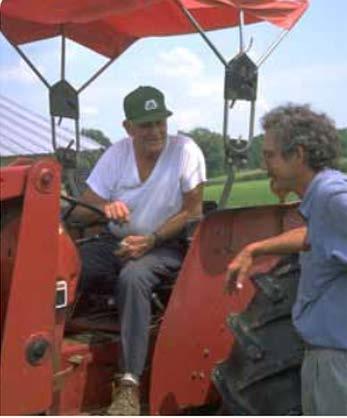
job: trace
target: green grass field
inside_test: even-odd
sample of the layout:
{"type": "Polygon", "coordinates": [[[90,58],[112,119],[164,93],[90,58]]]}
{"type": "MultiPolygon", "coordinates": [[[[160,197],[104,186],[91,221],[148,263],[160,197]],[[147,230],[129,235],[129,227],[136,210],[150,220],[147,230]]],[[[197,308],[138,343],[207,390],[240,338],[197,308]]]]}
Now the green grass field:
{"type": "MultiPolygon", "coordinates": [[[[262,180],[258,180],[243,182],[235,182],[232,189],[228,206],[237,207],[270,204],[278,203],[278,198],[273,195],[270,191],[268,178],[262,180]]],[[[223,189],[223,185],[213,185],[205,187],[204,200],[214,200],[218,202],[223,189]]],[[[288,201],[296,200],[295,196],[291,195],[287,200],[288,201]]]]}

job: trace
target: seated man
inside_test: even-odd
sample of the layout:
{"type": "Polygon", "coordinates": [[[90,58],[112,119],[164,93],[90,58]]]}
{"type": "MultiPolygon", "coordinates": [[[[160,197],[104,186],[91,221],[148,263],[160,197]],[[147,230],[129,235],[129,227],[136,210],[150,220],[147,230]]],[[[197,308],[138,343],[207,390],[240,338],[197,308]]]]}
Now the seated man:
{"type": "MultiPolygon", "coordinates": [[[[114,277],[114,287],[119,313],[122,357],[120,366],[123,374],[119,381],[115,396],[108,412],[112,415],[138,415],[140,411],[138,388],[139,380],[144,368],[148,346],[150,321],[151,295],[153,287],[159,284],[164,275],[179,269],[184,256],[175,238],[189,219],[200,217],[202,212],[203,183],[206,179],[203,153],[192,139],[182,136],[167,135],[167,118],[173,113],[166,108],[163,93],[152,87],[139,87],[124,98],[125,121],[123,125],[129,136],[113,144],[102,156],[87,180],[88,188],[82,196],[82,200],[101,209],[109,219],[118,221],[109,225],[109,233],[100,241],[88,243],[81,247],[82,267],[81,287],[86,290],[91,278],[98,278],[110,275],[114,277]]],[[[80,207],[74,210],[74,216],[87,220],[92,216],[86,209],[80,207]]]]}

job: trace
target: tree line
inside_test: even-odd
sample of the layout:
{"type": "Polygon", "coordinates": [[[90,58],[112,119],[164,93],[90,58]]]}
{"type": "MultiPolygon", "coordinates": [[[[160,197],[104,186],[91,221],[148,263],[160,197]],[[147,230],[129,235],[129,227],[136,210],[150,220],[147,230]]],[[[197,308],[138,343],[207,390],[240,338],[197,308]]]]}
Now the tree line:
{"type": "MultiPolygon", "coordinates": [[[[189,136],[194,139],[203,151],[206,161],[208,178],[216,177],[225,174],[225,156],[223,138],[221,134],[212,131],[206,128],[198,127],[186,133],[189,136]]],[[[263,135],[257,135],[253,140],[247,154],[247,159],[242,169],[250,170],[261,169],[262,161],[261,147],[263,139],[263,135]]],[[[94,129],[83,129],[82,134],[91,138],[100,144],[102,148],[106,148],[112,144],[109,138],[103,134],[102,130],[94,129]]],[[[347,172],[347,128],[338,130],[341,140],[341,157],[339,166],[341,170],[347,172]]],[[[89,165],[100,156],[100,152],[94,152],[90,161],[89,165]]]]}

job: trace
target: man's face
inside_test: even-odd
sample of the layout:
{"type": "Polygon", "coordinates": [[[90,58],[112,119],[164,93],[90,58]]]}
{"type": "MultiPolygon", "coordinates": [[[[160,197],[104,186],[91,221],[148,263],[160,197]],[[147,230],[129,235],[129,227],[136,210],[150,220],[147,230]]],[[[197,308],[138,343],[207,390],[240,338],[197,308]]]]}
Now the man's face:
{"type": "Polygon", "coordinates": [[[140,151],[149,156],[159,155],[163,149],[166,143],[167,133],[167,123],[166,119],[162,119],[154,122],[135,123],[126,121],[125,126],[128,133],[133,139],[136,143],[136,145],[140,151]]]}
{"type": "Polygon", "coordinates": [[[296,191],[298,180],[298,176],[300,176],[302,159],[296,152],[288,156],[284,157],[280,149],[280,145],[275,138],[275,133],[271,131],[266,131],[263,144],[263,155],[264,161],[268,174],[272,181],[275,188],[284,192],[296,191]]]}

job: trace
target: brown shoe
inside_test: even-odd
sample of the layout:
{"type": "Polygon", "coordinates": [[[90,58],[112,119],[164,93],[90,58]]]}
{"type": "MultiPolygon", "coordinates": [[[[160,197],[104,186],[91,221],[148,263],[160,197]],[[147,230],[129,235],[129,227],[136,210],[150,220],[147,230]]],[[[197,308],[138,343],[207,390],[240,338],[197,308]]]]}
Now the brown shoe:
{"type": "Polygon", "coordinates": [[[126,380],[121,380],[116,388],[114,392],[113,400],[111,404],[107,410],[107,415],[117,416],[134,415],[140,415],[140,409],[139,390],[137,385],[130,381],[126,380]]]}

